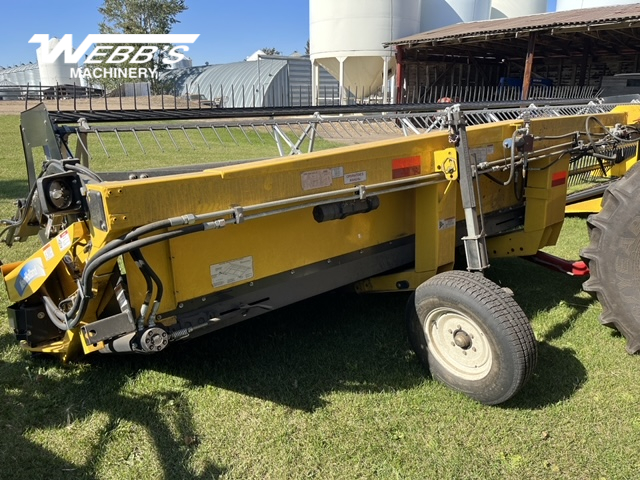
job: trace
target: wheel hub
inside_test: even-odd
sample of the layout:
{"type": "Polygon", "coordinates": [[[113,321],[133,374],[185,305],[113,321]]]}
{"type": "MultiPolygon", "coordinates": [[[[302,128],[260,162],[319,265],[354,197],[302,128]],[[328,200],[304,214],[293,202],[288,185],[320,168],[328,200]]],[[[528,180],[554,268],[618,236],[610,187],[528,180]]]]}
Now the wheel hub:
{"type": "Polygon", "coordinates": [[[452,374],[467,380],[478,380],[488,375],[492,368],[493,358],[491,346],[480,325],[477,321],[454,308],[448,307],[439,307],[428,313],[424,321],[423,326],[430,354],[436,358],[440,364],[452,374]]]}
{"type": "Polygon", "coordinates": [[[472,344],[472,340],[468,333],[461,329],[454,332],[454,341],[457,347],[462,348],[464,351],[470,348],[472,344]]]}

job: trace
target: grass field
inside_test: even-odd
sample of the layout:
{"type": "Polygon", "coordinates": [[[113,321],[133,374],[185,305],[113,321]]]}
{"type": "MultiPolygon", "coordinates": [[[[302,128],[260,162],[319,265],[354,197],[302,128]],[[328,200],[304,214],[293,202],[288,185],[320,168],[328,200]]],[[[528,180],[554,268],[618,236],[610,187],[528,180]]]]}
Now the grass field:
{"type": "MultiPolygon", "coordinates": [[[[0,294],[0,478],[22,479],[47,478],[153,479],[198,478],[261,479],[335,478],[466,479],[632,479],[640,477],[640,387],[637,382],[640,358],[625,354],[623,338],[598,324],[599,305],[581,290],[581,280],[548,271],[519,259],[494,261],[488,277],[510,289],[531,320],[540,345],[537,373],[520,394],[501,407],[484,407],[426,377],[406,341],[402,316],[407,294],[358,296],[341,292],[326,294],[167,350],[156,356],[94,356],[66,366],[44,358],[32,358],[17,347],[6,322],[6,292],[0,294]]],[[[25,194],[26,185],[17,116],[0,116],[0,218],[13,214],[12,200],[25,194]]],[[[558,246],[548,251],[574,259],[587,240],[584,219],[570,218],[566,223],[558,246]]],[[[0,257],[4,262],[24,258],[36,245],[0,246],[0,257]]],[[[216,150],[220,158],[267,155],[257,143],[255,152],[229,146],[216,150]]]]}

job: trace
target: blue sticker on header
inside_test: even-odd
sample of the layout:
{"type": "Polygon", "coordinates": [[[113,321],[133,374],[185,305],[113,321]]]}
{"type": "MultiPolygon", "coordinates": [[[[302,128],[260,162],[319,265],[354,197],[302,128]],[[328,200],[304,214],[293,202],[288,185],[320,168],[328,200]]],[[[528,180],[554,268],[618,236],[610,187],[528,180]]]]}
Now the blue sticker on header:
{"type": "Polygon", "coordinates": [[[42,259],[38,258],[35,258],[24,265],[20,271],[17,278],[15,288],[19,295],[22,296],[31,283],[36,279],[47,276],[43,264],[42,259]]]}

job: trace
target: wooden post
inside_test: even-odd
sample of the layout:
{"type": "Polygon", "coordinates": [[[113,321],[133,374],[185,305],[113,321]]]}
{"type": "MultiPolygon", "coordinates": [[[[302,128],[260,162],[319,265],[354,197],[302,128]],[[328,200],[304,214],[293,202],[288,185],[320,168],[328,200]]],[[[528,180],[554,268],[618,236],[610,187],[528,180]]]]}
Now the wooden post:
{"type": "Polygon", "coordinates": [[[536,33],[532,32],[529,38],[527,54],[526,53],[525,67],[523,79],[522,92],[522,100],[528,100],[529,93],[529,89],[531,84],[531,80],[533,63],[534,54],[536,39],[536,33]]]}
{"type": "Polygon", "coordinates": [[[396,103],[398,104],[403,103],[402,99],[403,99],[402,95],[403,91],[404,77],[403,65],[404,59],[404,50],[402,46],[398,45],[396,47],[396,63],[397,61],[396,70],[396,103]]]}

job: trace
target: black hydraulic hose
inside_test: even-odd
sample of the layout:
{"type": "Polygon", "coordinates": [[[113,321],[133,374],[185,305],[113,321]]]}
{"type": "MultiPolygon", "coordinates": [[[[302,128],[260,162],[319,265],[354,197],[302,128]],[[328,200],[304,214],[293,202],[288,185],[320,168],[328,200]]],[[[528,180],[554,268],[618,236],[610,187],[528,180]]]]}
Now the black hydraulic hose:
{"type": "Polygon", "coordinates": [[[49,296],[43,293],[41,297],[43,301],[43,304],[51,322],[59,329],[65,331],[69,329],[67,321],[65,315],[55,304],[49,296]]]}
{"type": "Polygon", "coordinates": [[[511,155],[511,160],[509,173],[509,177],[506,182],[503,183],[503,186],[507,186],[512,182],[514,178],[515,168],[515,139],[517,134],[517,130],[513,133],[511,141],[511,147],[510,151],[511,155]]]}
{"type": "MultiPolygon", "coordinates": [[[[101,259],[115,249],[125,245],[140,236],[148,234],[156,230],[181,225],[186,225],[191,219],[187,216],[176,217],[155,222],[139,227],[119,238],[112,241],[102,249],[94,256],[89,260],[85,266],[85,273],[88,269],[93,268],[91,277],[96,269],[92,267],[96,262],[100,262],[98,266],[102,264],[101,259]]],[[[81,302],[75,301],[70,310],[67,314],[67,318],[75,317],[81,302]]]]}
{"type": "Polygon", "coordinates": [[[87,263],[81,280],[77,298],[70,311],[65,314],[67,322],[67,329],[73,329],[79,322],[86,311],[91,293],[92,282],[95,271],[103,264],[121,255],[146,246],[163,241],[169,240],[177,237],[205,230],[205,224],[198,224],[181,229],[163,233],[130,242],[109,250],[109,251],[97,259],[93,257],[94,262],[87,263]]]}
{"type": "MultiPolygon", "coordinates": [[[[167,219],[149,224],[138,228],[119,238],[114,240],[107,245],[88,261],[85,267],[85,272],[94,264],[99,261],[103,257],[113,250],[142,235],[144,235],[158,229],[167,228],[172,225],[171,219],[167,219]]],[[[70,317],[75,317],[80,306],[80,302],[76,300],[67,314],[70,317]]],[[[101,262],[100,265],[105,262],[101,262]]]]}
{"type": "MultiPolygon", "coordinates": [[[[140,249],[131,251],[131,255],[144,277],[147,285],[147,293],[143,305],[141,308],[140,313],[139,322],[144,323],[151,302],[153,290],[153,283],[156,287],[156,293],[154,301],[154,307],[158,308],[163,296],[163,286],[160,278],[147,262],[140,249]]],[[[150,313],[150,323],[154,320],[155,312],[153,308],[150,313]]]]}
{"type": "Polygon", "coordinates": [[[150,268],[149,268],[141,254],[140,250],[133,250],[130,254],[138,268],[141,272],[146,283],[146,294],[144,299],[143,304],[148,306],[150,304],[153,291],[153,283],[151,277],[149,273],[150,268]]]}
{"type": "Polygon", "coordinates": [[[163,296],[164,288],[161,279],[157,273],[153,269],[146,260],[140,249],[136,250],[145,267],[148,274],[156,285],[156,296],[155,301],[160,302],[163,296]]]}
{"type": "MultiPolygon", "coordinates": [[[[142,226],[135,229],[121,237],[113,240],[103,248],[87,262],[87,266],[112,250],[143,235],[151,233],[156,230],[178,225],[173,219],[166,219],[142,226]]],[[[182,223],[186,225],[186,222],[182,223]]]]}
{"type": "Polygon", "coordinates": [[[597,123],[604,129],[605,133],[609,133],[607,128],[597,117],[593,116],[588,116],[585,120],[585,126],[586,134],[589,140],[589,144],[593,146],[595,144],[594,143],[589,126],[589,122],[593,120],[597,123]]]}
{"type": "Polygon", "coordinates": [[[172,239],[181,236],[201,231],[205,229],[205,224],[197,224],[180,229],[162,233],[130,242],[113,249],[98,258],[97,256],[92,258],[93,261],[88,262],[83,273],[81,282],[83,292],[88,296],[91,289],[91,281],[94,273],[99,267],[108,261],[121,255],[146,246],[163,241],[172,239]]]}
{"type": "Polygon", "coordinates": [[[608,135],[615,139],[615,141],[622,143],[634,143],[638,141],[638,138],[632,139],[625,139],[617,136],[612,132],[604,125],[600,119],[594,116],[588,116],[585,121],[585,125],[586,133],[589,139],[590,144],[594,144],[591,133],[589,129],[589,122],[593,121],[602,127],[605,132],[605,136],[608,135]]]}
{"type": "Polygon", "coordinates": [[[72,171],[83,174],[92,179],[98,182],[102,182],[103,180],[101,177],[91,170],[82,165],[66,165],[65,169],[72,171]]]}

